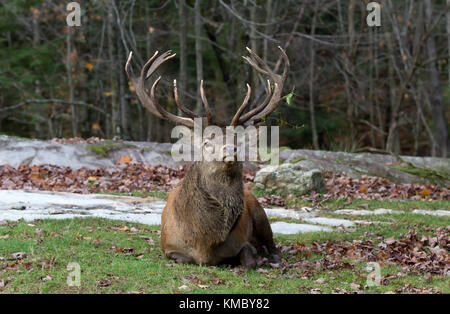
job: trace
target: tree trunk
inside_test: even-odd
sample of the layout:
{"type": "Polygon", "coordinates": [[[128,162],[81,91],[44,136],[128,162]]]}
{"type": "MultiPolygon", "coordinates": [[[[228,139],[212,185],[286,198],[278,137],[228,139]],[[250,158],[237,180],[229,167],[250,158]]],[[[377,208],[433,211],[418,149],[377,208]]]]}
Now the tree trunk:
{"type": "MultiPolygon", "coordinates": [[[[355,23],[354,19],[356,3],[356,0],[350,0],[348,11],[348,28],[349,44],[348,55],[349,55],[347,60],[350,73],[354,74],[354,58],[356,53],[355,36],[355,23]]],[[[350,141],[352,149],[353,150],[356,143],[356,137],[355,112],[355,105],[354,100],[350,99],[348,101],[347,113],[347,117],[350,129],[350,141]]],[[[349,79],[350,84],[354,83],[352,79],[349,79]]]]}
{"type": "MultiPolygon", "coordinates": [[[[178,85],[180,92],[179,98],[182,103],[184,103],[184,93],[187,89],[187,52],[188,54],[187,47],[187,27],[186,10],[185,6],[186,6],[185,0],[179,0],[179,8],[178,12],[179,18],[179,24],[180,58],[180,76],[178,85]]],[[[180,110],[178,110],[178,113],[181,114],[180,110]]]]}
{"type": "Polygon", "coordinates": [[[115,69],[116,67],[114,55],[115,46],[114,43],[113,22],[114,24],[113,13],[113,7],[111,2],[108,7],[107,39],[108,41],[109,68],[110,91],[111,109],[111,129],[111,133],[112,137],[120,136],[119,119],[119,108],[117,100],[117,82],[115,69]]]}
{"type": "MultiPolygon", "coordinates": [[[[430,35],[425,43],[428,57],[429,60],[434,60],[433,62],[429,62],[427,66],[429,78],[429,88],[432,116],[434,127],[434,137],[436,144],[432,151],[432,156],[447,157],[448,146],[448,134],[447,123],[445,117],[445,110],[442,87],[440,81],[440,75],[436,63],[438,59],[435,39],[433,35],[430,35]]],[[[431,0],[424,0],[425,8],[425,18],[427,27],[430,27],[433,23],[433,8],[431,0]]]]}
{"type": "MultiPolygon", "coordinates": [[[[250,10],[250,20],[253,24],[250,24],[250,35],[249,33],[250,41],[250,47],[253,51],[257,52],[258,50],[258,42],[256,36],[256,25],[253,23],[256,23],[256,16],[257,6],[256,1],[251,5],[250,10]]],[[[258,74],[256,70],[252,68],[251,71],[251,86],[258,86],[258,74]]]]}
{"type": "MultiPolygon", "coordinates": [[[[446,24],[448,47],[448,56],[447,60],[448,66],[447,64],[448,70],[448,87],[450,92],[450,11],[448,11],[446,17],[446,24]]],[[[450,6],[450,0],[447,0],[447,6],[450,6]]]]}
{"type": "MultiPolygon", "coordinates": [[[[309,107],[311,124],[311,128],[313,144],[313,148],[317,150],[319,149],[319,146],[317,130],[315,116],[314,99],[315,101],[314,95],[315,59],[316,55],[315,50],[315,45],[313,40],[310,40],[310,62],[309,95],[309,107]]],[[[317,18],[318,4],[318,0],[315,0],[313,20],[311,26],[311,38],[315,37],[315,33],[317,18]]]]}
{"type": "MultiPolygon", "coordinates": [[[[72,76],[72,61],[71,63],[72,48],[71,27],[67,25],[67,34],[66,38],[67,48],[67,56],[66,67],[68,82],[69,98],[69,102],[73,102],[74,98],[74,90],[72,76]]],[[[76,108],[75,104],[70,106],[71,112],[72,134],[73,137],[78,137],[78,125],[76,108]]]]}
{"type": "MultiPolygon", "coordinates": [[[[228,117],[234,115],[236,110],[235,106],[237,95],[235,87],[236,81],[231,75],[230,68],[225,59],[223,55],[223,51],[213,44],[211,44],[212,47],[217,59],[219,67],[221,71],[223,80],[225,84],[232,103],[234,105],[226,107],[226,116],[228,117]]],[[[209,40],[213,43],[217,44],[217,39],[215,34],[213,30],[204,23],[204,28],[208,36],[209,40]]]]}
{"type": "MultiPolygon", "coordinates": [[[[374,92],[374,66],[375,62],[374,55],[374,35],[375,29],[371,28],[369,31],[369,40],[370,44],[369,51],[369,57],[371,61],[369,68],[369,94],[367,98],[369,107],[370,121],[371,125],[375,125],[375,120],[374,116],[375,114],[374,103],[376,99],[374,92]]],[[[371,146],[376,149],[376,136],[374,128],[370,128],[371,146]]]]}
{"type": "MultiPolygon", "coordinates": [[[[266,23],[270,23],[272,19],[272,15],[273,5],[272,0],[267,0],[266,7],[266,23]]],[[[267,64],[268,59],[268,55],[269,51],[268,46],[268,39],[266,38],[264,38],[263,45],[263,59],[267,64]]],[[[265,32],[267,36],[268,35],[272,32],[270,32],[272,26],[267,24],[265,32]]]]}
{"type": "Polygon", "coordinates": [[[196,62],[197,86],[197,91],[196,112],[201,114],[202,106],[202,102],[200,92],[200,81],[203,80],[203,68],[202,47],[201,32],[202,28],[201,13],[201,0],[195,0],[195,40],[196,62]]]}
{"type": "MultiPolygon", "coordinates": [[[[129,129],[128,118],[128,105],[124,96],[125,94],[125,85],[126,81],[125,76],[125,72],[120,69],[116,69],[118,70],[118,80],[119,84],[118,89],[118,96],[120,116],[121,134],[122,139],[131,139],[131,134],[129,129]]],[[[119,36],[117,36],[118,60],[125,60],[127,57],[122,45],[119,36]]],[[[141,123],[138,128],[142,127],[141,123]]]]}
{"type": "MultiPolygon", "coordinates": [[[[448,46],[448,50],[447,52],[449,57],[447,58],[448,78],[448,93],[450,93],[450,11],[448,11],[446,17],[446,25],[448,46]]],[[[450,157],[450,137],[447,142],[447,157],[450,157]]],[[[450,6],[450,0],[447,0],[447,6],[450,6]]]]}
{"type": "Polygon", "coordinates": [[[400,153],[400,149],[398,132],[397,123],[397,116],[398,108],[401,102],[402,101],[398,101],[398,97],[402,98],[401,91],[397,89],[394,76],[394,44],[393,35],[390,33],[386,33],[386,40],[387,42],[389,59],[388,64],[388,78],[389,84],[390,116],[389,129],[388,136],[386,142],[386,150],[393,153],[398,154],[400,153]]]}

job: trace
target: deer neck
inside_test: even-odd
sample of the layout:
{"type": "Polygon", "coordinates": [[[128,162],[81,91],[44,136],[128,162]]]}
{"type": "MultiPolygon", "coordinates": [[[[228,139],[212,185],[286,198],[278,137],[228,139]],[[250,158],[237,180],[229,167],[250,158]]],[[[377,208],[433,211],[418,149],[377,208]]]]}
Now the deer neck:
{"type": "Polygon", "coordinates": [[[224,241],[237,220],[243,212],[244,206],[244,197],[242,177],[242,164],[236,164],[223,165],[215,164],[211,164],[207,162],[199,162],[193,164],[183,181],[177,208],[178,215],[184,218],[189,230],[196,230],[196,234],[202,234],[203,241],[209,241],[212,243],[218,243],[224,241]],[[185,218],[190,216],[190,220],[185,218]]]}

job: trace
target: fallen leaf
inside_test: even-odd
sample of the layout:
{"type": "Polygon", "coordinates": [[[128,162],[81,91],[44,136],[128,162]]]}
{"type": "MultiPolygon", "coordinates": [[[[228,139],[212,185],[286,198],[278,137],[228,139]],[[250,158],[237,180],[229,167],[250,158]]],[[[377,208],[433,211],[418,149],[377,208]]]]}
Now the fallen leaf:
{"type": "Polygon", "coordinates": [[[359,290],[361,289],[361,285],[355,283],[351,283],[350,286],[351,289],[355,290],[359,290]]]}
{"type": "Polygon", "coordinates": [[[326,279],[324,278],[319,278],[314,282],[321,284],[325,283],[326,281],[326,279]]]}
{"type": "Polygon", "coordinates": [[[130,163],[132,161],[131,157],[126,155],[127,156],[122,156],[119,161],[121,163],[130,163]]]}
{"type": "Polygon", "coordinates": [[[98,281],[98,285],[101,287],[107,287],[111,285],[112,283],[111,281],[106,279],[107,280],[102,280],[98,281]]]}
{"type": "Polygon", "coordinates": [[[190,291],[190,288],[188,286],[184,285],[181,286],[177,288],[180,290],[186,291],[190,291]]]}
{"type": "Polygon", "coordinates": [[[17,253],[13,253],[12,256],[13,259],[18,260],[25,258],[27,255],[27,253],[23,252],[15,252],[17,253]]]}
{"type": "Polygon", "coordinates": [[[42,278],[41,277],[41,281],[47,282],[45,281],[51,281],[52,279],[52,277],[48,275],[46,277],[42,278]]]}

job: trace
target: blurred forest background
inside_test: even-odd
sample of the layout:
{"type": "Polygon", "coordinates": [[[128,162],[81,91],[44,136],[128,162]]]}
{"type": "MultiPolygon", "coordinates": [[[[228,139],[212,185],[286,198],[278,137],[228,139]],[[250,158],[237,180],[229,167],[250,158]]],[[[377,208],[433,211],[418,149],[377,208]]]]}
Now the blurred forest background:
{"type": "Polygon", "coordinates": [[[366,22],[368,1],[354,0],[90,0],[78,1],[82,10],[80,27],[68,27],[66,21],[68,1],[26,0],[0,0],[0,133],[32,138],[83,137],[119,138],[140,141],[170,141],[171,125],[150,115],[138,101],[124,71],[124,65],[129,52],[133,50],[135,71],[157,50],[161,52],[170,49],[178,55],[160,69],[163,76],[159,91],[161,103],[174,113],[176,109],[172,92],[172,81],[176,77],[183,104],[197,111],[202,110],[199,92],[199,81],[205,78],[205,90],[214,114],[224,119],[233,115],[245,95],[247,82],[253,87],[252,103],[256,103],[264,97],[264,80],[240,57],[247,54],[245,47],[250,47],[273,67],[279,60],[278,44],[286,50],[291,62],[291,71],[283,92],[294,96],[286,98],[269,123],[282,125],[280,144],[294,148],[307,148],[356,152],[367,151],[414,155],[448,156],[450,152],[449,136],[450,104],[450,0],[381,0],[381,27],[369,27],[366,22]]]}

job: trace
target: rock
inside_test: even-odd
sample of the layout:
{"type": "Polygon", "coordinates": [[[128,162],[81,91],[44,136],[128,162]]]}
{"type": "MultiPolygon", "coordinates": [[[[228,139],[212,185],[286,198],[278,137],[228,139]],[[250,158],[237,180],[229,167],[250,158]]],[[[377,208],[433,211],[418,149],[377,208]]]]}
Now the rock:
{"type": "Polygon", "coordinates": [[[48,212],[50,215],[55,215],[62,214],[65,212],[61,210],[51,209],[49,209],[48,212]]]}
{"type": "Polygon", "coordinates": [[[421,184],[436,184],[443,187],[450,186],[450,158],[398,156],[368,153],[357,153],[337,152],[313,150],[289,149],[284,149],[280,151],[280,159],[287,163],[293,163],[307,170],[318,169],[322,171],[343,172],[348,176],[358,178],[364,175],[377,176],[388,179],[393,182],[400,184],[416,183],[421,184]],[[407,167],[395,167],[402,164],[407,167]]]}
{"type": "Polygon", "coordinates": [[[8,209],[11,210],[25,210],[26,208],[26,206],[20,205],[18,206],[9,206],[8,209]]]}
{"type": "Polygon", "coordinates": [[[160,165],[175,168],[185,163],[175,162],[171,156],[171,152],[172,144],[168,143],[142,142],[120,141],[111,141],[107,140],[92,144],[82,142],[68,143],[64,144],[49,140],[45,141],[41,140],[34,140],[4,136],[0,136],[0,165],[8,164],[13,167],[17,167],[21,165],[28,165],[28,166],[49,164],[64,167],[69,167],[75,170],[85,167],[89,169],[110,167],[119,162],[122,157],[127,156],[134,162],[144,163],[150,166],[155,166],[160,165]]]}
{"type": "Polygon", "coordinates": [[[299,166],[293,164],[287,163],[279,166],[268,166],[263,168],[257,172],[254,181],[254,187],[258,189],[262,189],[272,193],[276,192],[282,194],[291,194],[293,193],[299,195],[306,194],[313,190],[318,192],[323,190],[324,186],[324,182],[322,176],[321,171],[314,169],[306,171],[301,169],[299,166]]]}

